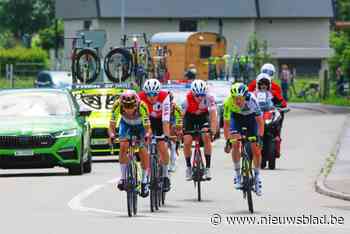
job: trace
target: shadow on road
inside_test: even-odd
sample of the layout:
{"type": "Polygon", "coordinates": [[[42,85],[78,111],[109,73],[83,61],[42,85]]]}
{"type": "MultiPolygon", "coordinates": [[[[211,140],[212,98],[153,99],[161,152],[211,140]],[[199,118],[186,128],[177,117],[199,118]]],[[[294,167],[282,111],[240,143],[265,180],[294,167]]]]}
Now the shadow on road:
{"type": "Polygon", "coordinates": [[[3,178],[18,177],[45,177],[62,176],[71,176],[67,173],[69,172],[58,172],[50,173],[44,172],[46,173],[20,173],[4,174],[0,174],[0,178],[3,177],[3,178]]]}

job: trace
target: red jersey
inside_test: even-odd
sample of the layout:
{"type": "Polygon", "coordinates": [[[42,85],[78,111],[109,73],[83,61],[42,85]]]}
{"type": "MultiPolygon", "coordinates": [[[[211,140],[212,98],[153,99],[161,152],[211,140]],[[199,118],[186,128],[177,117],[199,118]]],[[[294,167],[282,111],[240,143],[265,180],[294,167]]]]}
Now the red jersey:
{"type": "Polygon", "coordinates": [[[216,105],[214,96],[210,94],[208,94],[202,99],[200,103],[198,103],[195,99],[194,95],[193,95],[192,91],[188,91],[186,98],[184,102],[183,107],[184,112],[187,112],[193,114],[197,114],[197,115],[210,112],[211,111],[215,111],[216,109],[216,105]]]}
{"type": "MultiPolygon", "coordinates": [[[[282,108],[287,107],[287,103],[284,99],[282,95],[281,87],[276,83],[277,82],[272,81],[271,86],[271,90],[270,90],[273,96],[274,100],[274,104],[280,104],[282,108]]],[[[256,80],[254,80],[248,85],[248,89],[250,92],[254,92],[256,89],[256,80]]]]}
{"type": "Polygon", "coordinates": [[[157,100],[153,104],[149,101],[145,92],[141,91],[138,95],[141,100],[147,105],[150,116],[151,117],[159,119],[162,119],[162,121],[170,121],[170,98],[168,94],[168,92],[161,90],[158,95],[157,100]]]}

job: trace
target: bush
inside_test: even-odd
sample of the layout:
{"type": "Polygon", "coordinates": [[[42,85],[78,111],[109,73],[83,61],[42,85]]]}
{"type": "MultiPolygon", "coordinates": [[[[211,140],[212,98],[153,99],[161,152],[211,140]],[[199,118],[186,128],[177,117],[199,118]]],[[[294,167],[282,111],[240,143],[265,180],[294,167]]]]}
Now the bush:
{"type": "Polygon", "coordinates": [[[33,71],[40,70],[44,69],[48,67],[48,54],[43,50],[39,48],[34,48],[30,49],[19,47],[14,47],[16,48],[8,49],[0,49],[0,63],[1,73],[4,74],[6,64],[12,64],[14,65],[14,69],[16,68],[16,64],[21,63],[28,63],[27,67],[26,65],[26,70],[33,71]],[[42,64],[40,65],[37,64],[42,64]]]}

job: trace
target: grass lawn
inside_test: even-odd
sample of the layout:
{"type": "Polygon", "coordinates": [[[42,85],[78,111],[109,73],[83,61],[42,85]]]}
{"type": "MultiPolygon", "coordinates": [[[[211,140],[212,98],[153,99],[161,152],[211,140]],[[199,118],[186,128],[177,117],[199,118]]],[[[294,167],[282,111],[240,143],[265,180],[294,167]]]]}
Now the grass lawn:
{"type": "MultiPolygon", "coordinates": [[[[15,77],[14,84],[14,88],[32,88],[34,87],[34,83],[35,77],[15,77]]],[[[5,79],[4,77],[0,77],[0,89],[7,89],[11,88],[11,83],[10,81],[5,79]]]]}

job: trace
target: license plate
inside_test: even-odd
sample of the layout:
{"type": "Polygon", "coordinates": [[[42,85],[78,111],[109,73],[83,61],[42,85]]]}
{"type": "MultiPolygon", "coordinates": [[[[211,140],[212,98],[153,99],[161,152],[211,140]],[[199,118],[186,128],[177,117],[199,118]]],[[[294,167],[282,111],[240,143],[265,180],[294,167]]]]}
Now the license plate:
{"type": "Polygon", "coordinates": [[[15,156],[33,156],[34,154],[33,150],[16,150],[15,152],[15,156]]]}
{"type": "Polygon", "coordinates": [[[91,139],[91,144],[94,145],[104,145],[109,143],[108,140],[109,139],[91,139]]]}

